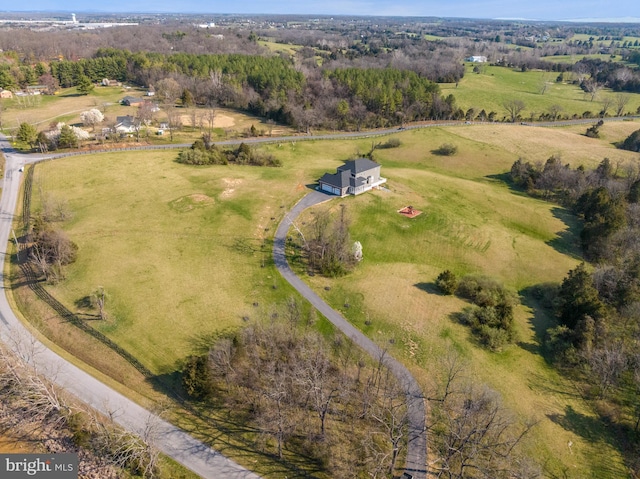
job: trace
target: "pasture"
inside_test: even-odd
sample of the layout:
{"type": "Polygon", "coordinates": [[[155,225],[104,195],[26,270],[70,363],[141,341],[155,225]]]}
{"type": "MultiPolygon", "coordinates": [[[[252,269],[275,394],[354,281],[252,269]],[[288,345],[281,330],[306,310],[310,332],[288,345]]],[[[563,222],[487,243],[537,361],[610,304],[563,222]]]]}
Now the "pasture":
{"type": "MultiPolygon", "coordinates": [[[[516,99],[524,102],[526,108],[521,112],[522,119],[537,118],[542,114],[549,112],[550,107],[557,105],[561,107],[560,117],[569,117],[587,112],[597,115],[602,108],[601,99],[607,96],[615,98],[615,93],[605,90],[599,92],[594,101],[577,85],[565,82],[556,82],[558,74],[553,72],[533,71],[522,72],[514,69],[484,65],[480,67],[481,73],[474,73],[473,68],[478,64],[467,64],[465,75],[458,84],[440,84],[443,96],[451,94],[456,98],[457,105],[465,111],[473,107],[478,114],[483,108],[487,113],[493,111],[497,113],[496,119],[500,120],[509,116],[504,106],[507,101],[516,99]]],[[[640,105],[640,94],[631,94],[631,99],[624,111],[634,113],[640,105]]]]}
{"type": "MultiPolygon", "coordinates": [[[[539,421],[526,446],[550,476],[613,478],[625,474],[618,446],[572,385],[546,364],[541,354],[541,332],[552,320],[533,300],[527,289],[543,282],[558,282],[580,261],[576,219],[563,208],[528,197],[510,188],[502,178],[517,158],[543,162],[553,153],[575,166],[593,167],[606,157],[622,164],[638,160],[636,154],[614,150],[611,144],[640,126],[638,122],[605,123],[602,140],[585,138],[584,127],[545,129],[512,125],[477,125],[404,131],[393,135],[402,141],[400,148],[374,151],[390,189],[334,200],[317,207],[335,209],[344,204],[352,221],[352,238],[363,242],[364,260],[352,274],[340,279],[304,278],[350,320],[406,364],[427,390],[437,372],[437,359],[449,348],[457,349],[470,363],[468,375],[487,383],[501,393],[505,404],[521,419],[532,417],[539,421]],[[437,294],[432,282],[443,269],[492,276],[520,294],[524,303],[516,312],[519,342],[496,354],[478,347],[465,328],[450,318],[466,304],[462,300],[437,294]],[[444,142],[458,146],[457,156],[443,157],[431,153],[444,142]],[[395,212],[410,204],[424,213],[411,220],[395,212]]],[[[39,192],[67,202],[74,217],[63,225],[70,238],[79,245],[79,259],[68,268],[66,281],[46,288],[69,309],[88,315],[82,300],[100,285],[109,293],[107,320],[88,320],[95,327],[133,355],[159,377],[171,378],[187,356],[198,351],[206,339],[270,312],[273,305],[294,294],[270,264],[272,234],[285,213],[325,171],[333,171],[342,161],[370,150],[372,139],[285,143],[263,147],[283,161],[282,169],[241,166],[190,167],[174,162],[177,152],[126,152],[62,159],[36,166],[34,185],[34,208],[41,200],[39,192]]],[[[116,374],[142,394],[152,396],[142,381],[129,383],[121,359],[84,355],[93,367],[116,374]]],[[[86,341],[77,333],[68,348],[83,349],[86,341]]],[[[301,228],[313,220],[312,211],[298,221],[301,228]]],[[[52,330],[50,317],[34,321],[52,330]]]]}

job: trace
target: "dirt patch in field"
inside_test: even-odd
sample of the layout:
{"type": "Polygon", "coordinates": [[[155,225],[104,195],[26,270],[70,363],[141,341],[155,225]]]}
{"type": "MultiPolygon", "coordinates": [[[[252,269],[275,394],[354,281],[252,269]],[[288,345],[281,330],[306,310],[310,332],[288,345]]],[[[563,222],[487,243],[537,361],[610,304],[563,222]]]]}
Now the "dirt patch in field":
{"type": "Polygon", "coordinates": [[[221,193],[220,198],[225,199],[231,197],[235,191],[236,187],[240,185],[244,181],[241,179],[237,179],[223,178],[222,180],[226,189],[221,193]]]}
{"type": "Polygon", "coordinates": [[[175,210],[180,212],[184,212],[188,211],[214,203],[216,201],[214,199],[204,194],[195,193],[193,194],[181,197],[169,202],[170,207],[175,210]]]}
{"type": "MultiPolygon", "coordinates": [[[[213,128],[228,128],[232,127],[236,125],[236,120],[231,116],[219,113],[215,113],[213,128]]],[[[192,126],[192,117],[188,114],[183,114],[180,118],[183,125],[187,125],[192,126]]],[[[199,110],[195,121],[200,122],[201,113],[199,110]]],[[[202,120],[203,124],[208,126],[208,122],[205,117],[202,120]]]]}

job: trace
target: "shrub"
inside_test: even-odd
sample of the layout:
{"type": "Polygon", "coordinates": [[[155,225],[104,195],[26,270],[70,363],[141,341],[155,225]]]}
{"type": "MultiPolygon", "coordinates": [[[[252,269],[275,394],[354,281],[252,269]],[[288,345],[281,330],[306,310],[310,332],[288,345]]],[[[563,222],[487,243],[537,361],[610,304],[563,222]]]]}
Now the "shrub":
{"type": "Polygon", "coordinates": [[[625,139],[620,148],[627,150],[636,152],[640,152],[640,130],[637,130],[634,132],[625,139]]]}
{"type": "Polygon", "coordinates": [[[400,139],[396,138],[390,138],[389,140],[384,143],[381,143],[375,146],[376,149],[388,149],[400,147],[401,143],[400,139]]]}
{"type": "Polygon", "coordinates": [[[446,295],[450,295],[454,294],[458,286],[458,280],[454,273],[449,270],[445,270],[438,276],[435,283],[438,288],[446,295]]]}
{"type": "Polygon", "coordinates": [[[182,386],[187,395],[193,399],[205,399],[211,394],[212,386],[211,372],[207,364],[207,356],[190,356],[187,360],[182,372],[182,386]]]}
{"type": "Polygon", "coordinates": [[[229,163],[233,163],[241,165],[250,165],[259,166],[278,167],[282,166],[281,160],[269,154],[252,149],[249,145],[242,143],[237,149],[221,150],[204,139],[197,139],[188,150],[183,150],[179,152],[177,160],[180,163],[192,165],[225,165],[229,163]]]}
{"type": "Polygon", "coordinates": [[[599,122],[587,129],[585,135],[590,138],[598,138],[600,137],[599,133],[599,129],[604,123],[601,119],[599,122]]]}
{"type": "Polygon", "coordinates": [[[458,147],[455,145],[450,143],[447,143],[440,145],[440,147],[434,151],[435,154],[443,156],[451,156],[455,155],[458,151],[458,147]]]}
{"type": "Polygon", "coordinates": [[[483,345],[494,351],[498,350],[506,344],[515,341],[514,312],[514,305],[516,300],[513,294],[496,281],[490,278],[482,276],[467,276],[462,278],[456,291],[458,295],[470,300],[475,306],[466,307],[459,316],[460,322],[470,327],[473,333],[483,345]]]}

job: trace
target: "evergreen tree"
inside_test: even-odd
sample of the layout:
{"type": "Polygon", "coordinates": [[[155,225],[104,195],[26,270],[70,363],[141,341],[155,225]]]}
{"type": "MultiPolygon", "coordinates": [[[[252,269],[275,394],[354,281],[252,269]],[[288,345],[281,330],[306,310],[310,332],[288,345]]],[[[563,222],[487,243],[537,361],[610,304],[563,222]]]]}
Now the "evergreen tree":
{"type": "Polygon", "coordinates": [[[78,76],[77,87],[78,92],[84,95],[86,95],[91,92],[94,88],[94,85],[89,78],[85,75],[78,76]]]}

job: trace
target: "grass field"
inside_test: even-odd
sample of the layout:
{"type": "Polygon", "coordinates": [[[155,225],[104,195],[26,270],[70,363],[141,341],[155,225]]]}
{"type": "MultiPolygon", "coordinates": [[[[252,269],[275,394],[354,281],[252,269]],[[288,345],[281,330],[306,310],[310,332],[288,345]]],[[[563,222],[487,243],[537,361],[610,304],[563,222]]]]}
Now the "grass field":
{"type": "MultiPolygon", "coordinates": [[[[327,203],[320,208],[335,208],[344,203],[353,221],[352,236],[363,243],[365,259],[354,273],[342,279],[306,278],[315,288],[372,338],[387,347],[413,371],[425,388],[432,382],[437,357],[452,345],[470,361],[469,373],[501,392],[506,405],[523,418],[533,415],[539,422],[527,446],[551,477],[588,478],[624,477],[624,466],[616,443],[583,400],[573,385],[546,365],[540,351],[540,334],[551,320],[523,292],[530,286],[549,281],[559,282],[579,260],[576,218],[561,208],[512,191],[500,178],[519,156],[531,161],[545,161],[553,153],[572,165],[594,166],[605,157],[621,163],[637,160],[637,155],[613,149],[612,144],[640,127],[638,122],[605,123],[602,140],[583,137],[584,127],[544,129],[514,125],[468,126],[405,131],[396,135],[402,142],[401,148],[375,151],[390,189],[327,203]],[[490,275],[523,295],[523,306],[517,310],[519,342],[501,353],[491,354],[477,346],[466,329],[449,318],[465,305],[461,300],[436,294],[432,283],[441,270],[490,275]],[[451,158],[430,153],[445,142],[457,144],[459,153],[451,158]],[[395,210],[410,204],[425,213],[409,221],[395,210]]],[[[89,313],[77,305],[100,284],[109,293],[107,321],[92,323],[160,376],[171,377],[187,355],[197,351],[205,339],[256,317],[292,293],[270,265],[270,238],[284,212],[308,191],[307,185],[348,158],[370,149],[371,140],[286,143],[265,148],[283,160],[283,168],[224,166],[197,168],[175,163],[176,152],[118,153],[64,159],[36,166],[34,204],[40,189],[68,202],[74,217],[63,227],[80,248],[77,262],[68,268],[68,280],[48,290],[71,309],[89,313]]],[[[88,358],[99,368],[124,369],[117,358],[88,358]]],[[[142,380],[123,376],[123,382],[142,389],[142,380]]],[[[84,348],[80,334],[69,347],[84,348]]],[[[300,225],[312,220],[308,213],[300,225]]]]}
{"type": "Polygon", "coordinates": [[[598,54],[592,54],[588,55],[558,55],[542,57],[544,60],[555,63],[565,63],[574,64],[579,61],[585,58],[590,59],[596,59],[608,62],[611,61],[615,62],[622,61],[622,57],[620,55],[598,54]]]}
{"type": "Polygon", "coordinates": [[[273,53],[284,53],[288,55],[293,56],[299,50],[303,48],[301,45],[295,45],[280,43],[274,41],[266,40],[258,40],[259,44],[269,49],[273,53]]]}
{"type": "MultiPolygon", "coordinates": [[[[467,63],[465,76],[460,81],[458,87],[454,84],[441,84],[441,91],[445,96],[451,94],[456,98],[458,106],[465,110],[475,108],[478,112],[483,109],[487,112],[496,111],[498,120],[508,116],[504,103],[509,100],[518,99],[524,101],[525,109],[521,114],[522,118],[537,117],[549,110],[552,105],[558,105],[562,107],[561,115],[570,117],[575,114],[581,115],[588,110],[595,115],[602,109],[600,98],[614,95],[613,92],[602,90],[593,102],[577,85],[555,82],[557,74],[552,72],[534,71],[521,72],[517,70],[501,67],[484,66],[484,72],[479,74],[473,73],[473,66],[467,63]],[[547,83],[546,93],[541,94],[543,83],[547,83]]],[[[631,94],[631,100],[626,107],[626,111],[635,113],[640,104],[640,94],[631,94]]]]}

